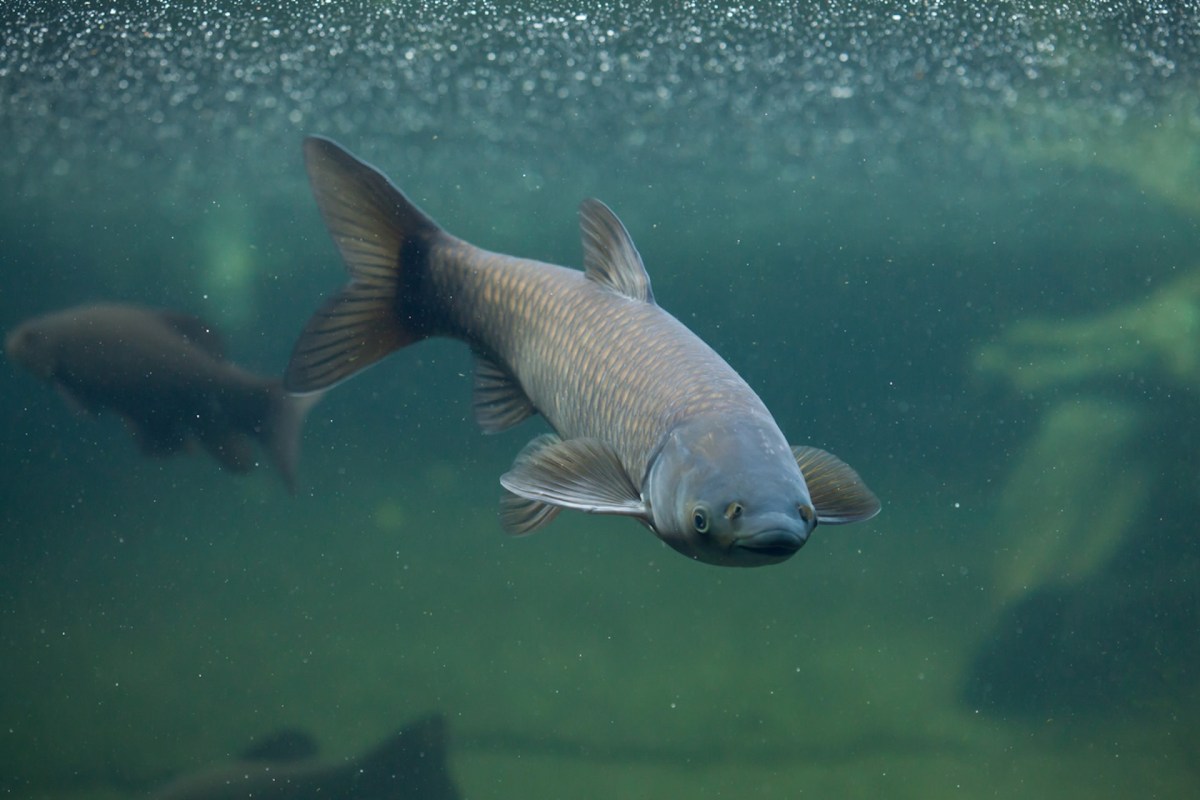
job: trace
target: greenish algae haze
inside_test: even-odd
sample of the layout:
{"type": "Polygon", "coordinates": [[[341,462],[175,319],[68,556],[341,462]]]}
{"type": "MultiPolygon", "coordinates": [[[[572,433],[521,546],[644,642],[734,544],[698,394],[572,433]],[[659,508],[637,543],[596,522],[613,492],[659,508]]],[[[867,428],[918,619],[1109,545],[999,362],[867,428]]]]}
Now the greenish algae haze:
{"type": "Polygon", "coordinates": [[[142,798],[171,778],[221,763],[262,733],[295,725],[313,733],[331,760],[354,759],[410,720],[439,712],[446,721],[449,769],[465,798],[1195,796],[1200,710],[1195,391],[1186,366],[1196,235],[1200,19],[1180,4],[961,2],[787,6],[551,4],[284,3],[249,11],[240,3],[6,4],[0,29],[0,330],[55,308],[105,301],[178,309],[218,326],[245,369],[282,377],[293,343],[339,266],[306,181],[300,143],[313,132],[351,144],[465,240],[550,263],[579,264],[578,200],[598,196],[622,213],[654,278],[654,298],[752,385],[780,427],[853,463],[888,506],[871,524],[827,529],[784,566],[765,570],[698,569],[627,521],[565,513],[535,538],[499,534],[497,481],[542,421],[480,438],[470,393],[475,363],[459,344],[430,339],[331,393],[308,417],[293,497],[264,468],[237,480],[200,459],[143,460],[115,418],[81,419],[14,363],[0,367],[0,791],[19,798],[142,798]],[[1179,347],[1130,347],[1120,322],[1135,317],[1179,347]],[[1091,343],[1122,343],[1121,370],[1105,370],[1091,343]],[[1037,381],[1020,366],[1032,351],[1037,381]]]}

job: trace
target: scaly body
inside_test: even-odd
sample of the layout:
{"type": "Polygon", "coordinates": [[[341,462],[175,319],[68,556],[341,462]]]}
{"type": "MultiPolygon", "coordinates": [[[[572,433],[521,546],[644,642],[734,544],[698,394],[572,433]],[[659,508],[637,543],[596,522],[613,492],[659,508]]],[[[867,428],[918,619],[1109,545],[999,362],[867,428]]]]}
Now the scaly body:
{"type": "Polygon", "coordinates": [[[500,481],[510,494],[502,505],[502,523],[512,533],[528,533],[546,524],[563,508],[636,517],[682,554],[714,564],[752,566],[786,560],[805,542],[817,522],[844,523],[873,517],[880,505],[853,470],[830,454],[808,447],[791,448],[760,398],[722,358],[655,302],[642,261],[625,228],[605,205],[589,199],[580,208],[584,248],[584,271],[488,252],[449,235],[415,206],[381,174],[327,139],[306,139],[307,165],[317,202],[351,274],[351,282],[310,319],[293,352],[284,383],[293,392],[316,392],[347,378],[396,349],[434,335],[465,340],[477,355],[474,414],[485,431],[499,431],[539,412],[556,431],[534,439],[500,481]]]}
{"type": "MultiPolygon", "coordinates": [[[[590,280],[579,270],[487,252],[450,238],[431,258],[434,292],[446,334],[462,340],[509,368],[539,413],[566,439],[584,437],[604,440],[614,447],[631,479],[642,481],[652,453],[668,431],[685,418],[703,414],[771,416],[757,395],[727,363],[691,331],[656,304],[633,299],[590,280]]],[[[780,432],[778,445],[786,450],[786,442],[780,432]]]]}

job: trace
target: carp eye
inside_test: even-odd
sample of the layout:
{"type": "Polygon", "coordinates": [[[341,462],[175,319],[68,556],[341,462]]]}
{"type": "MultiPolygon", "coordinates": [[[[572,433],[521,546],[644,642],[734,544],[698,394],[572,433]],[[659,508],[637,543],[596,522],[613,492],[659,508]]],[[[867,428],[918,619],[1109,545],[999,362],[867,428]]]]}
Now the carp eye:
{"type": "Polygon", "coordinates": [[[814,521],[815,515],[813,508],[806,504],[801,503],[796,506],[801,519],[806,525],[814,521]]]}
{"type": "Polygon", "coordinates": [[[736,520],[743,514],[743,507],[741,503],[734,501],[726,508],[725,513],[726,518],[730,520],[736,520]]]}
{"type": "Polygon", "coordinates": [[[693,512],[693,526],[697,532],[703,534],[708,532],[709,526],[709,521],[707,511],[701,507],[697,507],[693,512]]]}

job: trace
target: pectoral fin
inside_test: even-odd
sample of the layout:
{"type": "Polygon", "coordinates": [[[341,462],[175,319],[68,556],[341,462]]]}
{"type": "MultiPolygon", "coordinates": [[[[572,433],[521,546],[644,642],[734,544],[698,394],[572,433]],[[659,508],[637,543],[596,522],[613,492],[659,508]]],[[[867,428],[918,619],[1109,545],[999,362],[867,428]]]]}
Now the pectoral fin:
{"type": "Polygon", "coordinates": [[[562,509],[561,506],[552,505],[536,500],[531,500],[505,491],[501,501],[500,516],[503,529],[512,536],[522,536],[535,532],[552,521],[562,509]]]}
{"type": "Polygon", "coordinates": [[[835,456],[821,449],[807,446],[793,446],[792,450],[809,490],[820,524],[828,525],[848,523],[870,519],[880,511],[881,503],[852,468],[835,456]]]}
{"type": "Polygon", "coordinates": [[[74,393],[67,387],[58,383],[54,383],[53,385],[56,392],[62,399],[70,411],[70,412],[81,416],[88,415],[96,415],[97,409],[90,407],[86,401],[74,393]]]}
{"type": "Polygon", "coordinates": [[[502,523],[510,533],[529,533],[550,521],[560,508],[571,508],[594,513],[646,517],[647,509],[637,489],[611,447],[593,438],[564,440],[553,434],[545,434],[533,440],[518,456],[513,467],[499,479],[506,490],[516,496],[502,504],[502,523]]]}
{"type": "Polygon", "coordinates": [[[189,440],[188,431],[173,420],[155,416],[137,417],[124,417],[128,430],[144,456],[161,457],[172,455],[185,449],[189,440]]]}

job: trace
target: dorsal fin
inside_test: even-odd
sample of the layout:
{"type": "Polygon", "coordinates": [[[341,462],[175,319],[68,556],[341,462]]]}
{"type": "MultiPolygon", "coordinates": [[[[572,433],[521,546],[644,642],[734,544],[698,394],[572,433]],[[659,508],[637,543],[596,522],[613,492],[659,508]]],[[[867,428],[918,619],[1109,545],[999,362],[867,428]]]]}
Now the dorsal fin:
{"type": "Polygon", "coordinates": [[[619,293],[636,300],[654,303],[649,277],[639,254],[629,234],[617,216],[604,204],[598,200],[590,198],[583,201],[580,207],[580,218],[584,255],[584,269],[588,278],[619,293]]]}
{"type": "Polygon", "coordinates": [[[216,359],[220,360],[225,358],[226,350],[221,336],[206,322],[198,316],[171,310],[160,310],[157,315],[165,324],[216,359]]]}

